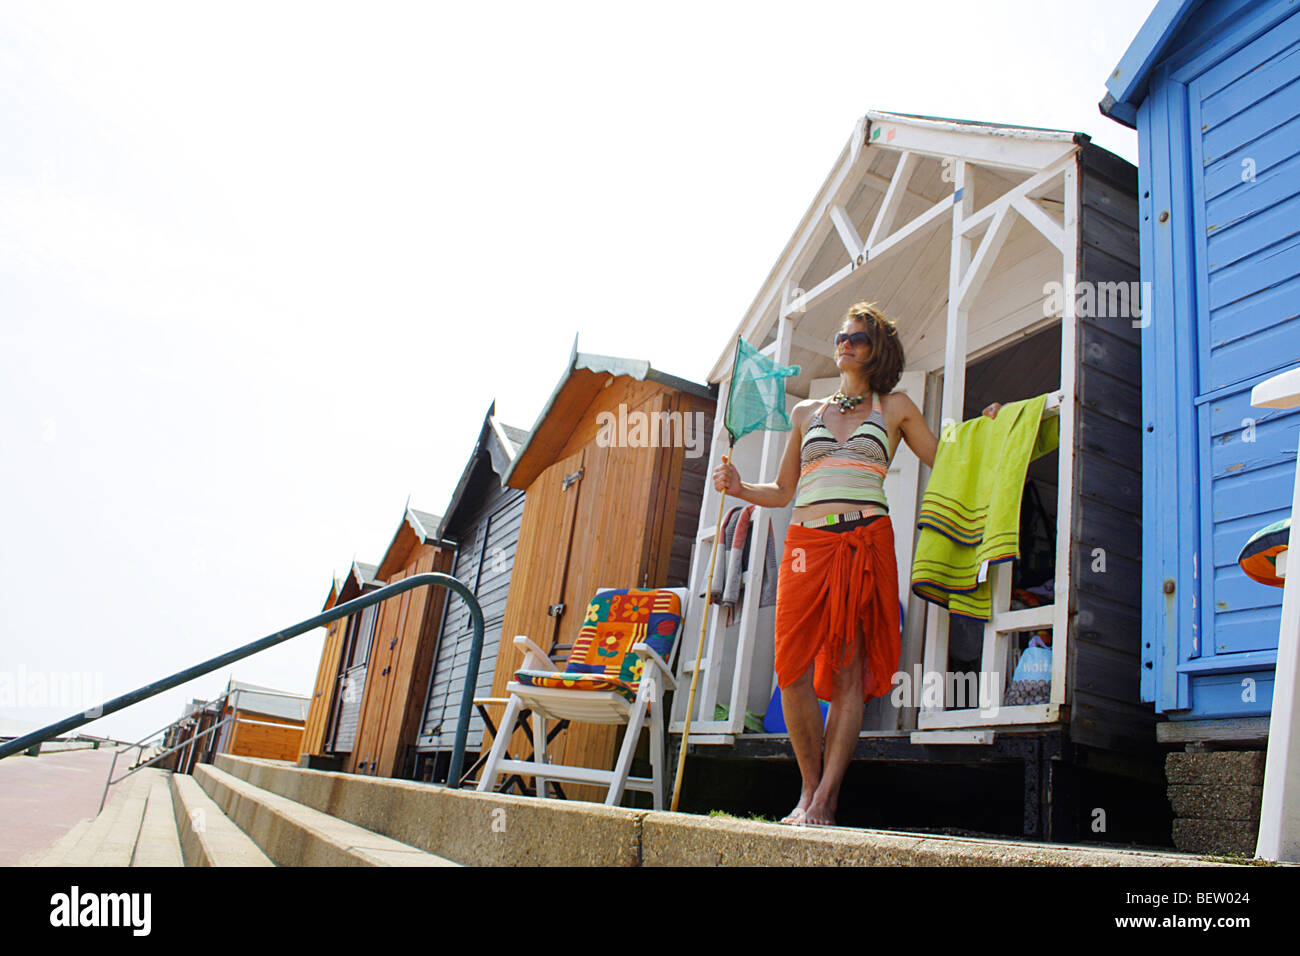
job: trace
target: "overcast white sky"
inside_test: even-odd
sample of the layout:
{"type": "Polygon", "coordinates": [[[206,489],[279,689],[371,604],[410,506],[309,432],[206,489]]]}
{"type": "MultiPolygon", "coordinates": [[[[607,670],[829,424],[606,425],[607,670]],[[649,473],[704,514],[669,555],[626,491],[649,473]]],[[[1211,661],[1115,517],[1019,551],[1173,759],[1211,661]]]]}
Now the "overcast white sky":
{"type": "MultiPolygon", "coordinates": [[[[584,351],[647,359],[665,371],[702,382],[864,111],[880,109],[1085,131],[1099,144],[1136,163],[1136,135],[1098,114],[1106,78],[1153,7],[1153,0],[880,3],[693,4],[101,3],[6,2],[0,14],[0,668],[15,692],[0,718],[48,724],[98,700],[34,708],[28,675],[85,674],[110,698],[313,615],[353,557],[377,563],[399,523],[404,503],[443,512],[492,399],[505,422],[529,429],[564,369],[575,332],[584,351]]],[[[229,677],[310,694],[323,638],[319,631],[89,726],[88,731],[135,739],[175,719],[188,698],[216,696],[229,677]]]]}

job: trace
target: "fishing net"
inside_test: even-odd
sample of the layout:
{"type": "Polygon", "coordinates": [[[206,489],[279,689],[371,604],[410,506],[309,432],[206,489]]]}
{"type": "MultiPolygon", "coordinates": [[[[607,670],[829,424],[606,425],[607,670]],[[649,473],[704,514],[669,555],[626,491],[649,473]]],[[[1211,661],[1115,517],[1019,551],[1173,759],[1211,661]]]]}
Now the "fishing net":
{"type": "Polygon", "coordinates": [[[724,420],[733,446],[741,436],[757,430],[789,431],[793,425],[785,410],[785,379],[800,374],[800,366],[782,366],[763,355],[741,337],[738,341],[724,420]]]}

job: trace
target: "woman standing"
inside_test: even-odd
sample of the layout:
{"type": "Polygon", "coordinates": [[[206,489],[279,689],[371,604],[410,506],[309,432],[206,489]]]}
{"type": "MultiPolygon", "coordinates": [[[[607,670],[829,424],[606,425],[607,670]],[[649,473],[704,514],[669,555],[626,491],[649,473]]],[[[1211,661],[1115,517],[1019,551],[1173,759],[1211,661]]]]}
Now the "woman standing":
{"type": "Polygon", "coordinates": [[[775,665],[785,718],[802,778],[801,798],[784,823],[834,824],[840,785],[858,738],[866,700],[888,693],[900,654],[898,583],[893,536],[883,482],[900,436],[925,465],[932,466],[938,442],[910,397],[893,393],[905,363],[895,324],[868,302],[851,306],[834,341],[834,358],[840,373],[840,388],[830,399],[801,401],[791,413],[793,427],[775,483],[745,483],[729,462],[713,471],[715,489],[762,507],[780,508],[795,500],[778,579],[775,637],[775,665]],[[818,697],[831,702],[824,730],[818,697]]]}

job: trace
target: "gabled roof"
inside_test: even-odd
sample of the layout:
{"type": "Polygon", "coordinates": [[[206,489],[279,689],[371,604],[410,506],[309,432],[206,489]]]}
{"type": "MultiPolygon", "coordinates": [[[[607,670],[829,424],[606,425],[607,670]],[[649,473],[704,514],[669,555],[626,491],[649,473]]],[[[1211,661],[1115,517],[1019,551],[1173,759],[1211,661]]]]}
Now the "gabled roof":
{"type": "Polygon", "coordinates": [[[336,576],[332,580],[332,585],[325,602],[322,608],[322,612],[328,610],[336,604],[342,584],[336,576]]]}
{"type": "Polygon", "coordinates": [[[442,521],[442,516],[416,510],[410,507],[409,503],[405,508],[402,520],[374,575],[377,581],[385,581],[393,574],[401,569],[412,549],[418,545],[431,544],[436,546],[443,544],[437,533],[442,521]]]}
{"type": "Polygon", "coordinates": [[[377,566],[354,561],[347,574],[342,581],[335,605],[342,604],[354,599],[366,591],[374,589],[378,584],[375,577],[377,566]]]}
{"type": "Polygon", "coordinates": [[[407,520],[411,523],[413,528],[421,537],[422,542],[436,536],[436,532],[442,520],[442,516],[417,510],[413,508],[408,508],[407,520]]]}
{"type": "MultiPolygon", "coordinates": [[[[740,320],[725,340],[726,344],[707,376],[707,382],[718,383],[731,374],[736,340],[742,337],[759,347],[763,344],[754,329],[771,328],[769,319],[782,295],[787,273],[824,221],[830,204],[846,177],[859,175],[853,170],[865,151],[873,149],[908,152],[932,159],[962,158],[975,165],[1002,170],[1021,176],[1035,174],[1091,141],[1086,134],[1074,131],[871,109],[858,118],[847,142],[740,320]]],[[[884,303],[880,296],[871,296],[879,305],[884,303]]]]}
{"type": "Polygon", "coordinates": [[[530,432],[503,424],[495,415],[495,401],[493,401],[486,414],[475,446],[464,468],[442,521],[437,527],[437,537],[445,539],[448,527],[457,513],[468,489],[475,468],[482,456],[486,456],[489,466],[503,481],[519,452],[529,437],[530,432]]]}
{"type": "Polygon", "coordinates": [[[1149,77],[1152,69],[1162,58],[1171,41],[1200,4],[1202,0],[1160,0],[1139,31],[1106,82],[1107,94],[1099,105],[1100,111],[1105,115],[1130,128],[1136,128],[1137,110],[1146,96],[1149,77]]]}
{"type": "Polygon", "coordinates": [[[593,398],[606,384],[609,376],[627,376],[637,380],[647,380],[712,401],[716,399],[716,394],[706,386],[673,376],[653,368],[648,361],[578,352],[576,336],[567,368],[538,418],[531,433],[503,478],[503,485],[524,489],[551,462],[542,460],[548,453],[563,445],[577,424],[573,417],[587,408],[593,398]]]}
{"type": "Polygon", "coordinates": [[[498,421],[497,423],[502,431],[514,446],[514,450],[516,454],[526,441],[530,433],[526,430],[507,425],[498,421]]]}

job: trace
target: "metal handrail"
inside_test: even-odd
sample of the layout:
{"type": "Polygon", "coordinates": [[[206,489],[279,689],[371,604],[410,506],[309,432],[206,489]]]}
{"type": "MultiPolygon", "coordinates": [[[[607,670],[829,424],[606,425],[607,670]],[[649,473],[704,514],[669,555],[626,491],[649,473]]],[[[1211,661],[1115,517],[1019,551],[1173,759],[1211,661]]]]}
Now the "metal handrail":
{"type": "Polygon", "coordinates": [[[472,706],[472,688],[476,686],[484,636],[483,612],[473,592],[460,580],[440,572],[422,572],[370,592],[261,639],[118,697],[106,703],[0,745],[0,759],[22,752],[26,749],[216,670],[387,599],[418,587],[435,585],[447,588],[458,594],[467,603],[473,626],[473,636],[461,704],[461,710],[448,778],[448,787],[458,788],[472,706]]]}
{"type": "Polygon", "coordinates": [[[112,774],[115,768],[117,753],[114,754],[114,760],[111,766],[102,796],[99,811],[102,812],[109,788],[113,785],[121,782],[140,770],[144,769],[172,753],[189,746],[200,738],[210,733],[234,719],[233,715],[213,725],[200,733],[188,738],[180,743],[140,764],[131,768],[119,778],[114,781],[112,774]]]}
{"type": "MultiPolygon", "coordinates": [[[[235,722],[249,722],[247,718],[240,718],[238,704],[241,694],[250,689],[240,687],[232,690],[228,688],[222,696],[211,701],[204,701],[202,708],[176,719],[166,726],[134,743],[115,751],[101,798],[101,813],[110,787],[123,781],[136,772],[150,766],[167,755],[188,747],[215,730],[235,722]],[[234,695],[231,718],[225,718],[200,733],[192,734],[169,749],[142,763],[137,763],[118,779],[113,779],[117,761],[122,751],[139,748],[141,758],[145,746],[160,736],[165,743],[167,732],[173,728],[195,720],[196,716],[216,704],[218,714],[222,714],[234,695]]],[[[249,691],[266,696],[287,697],[306,701],[304,696],[269,690],[249,691]]]]}

